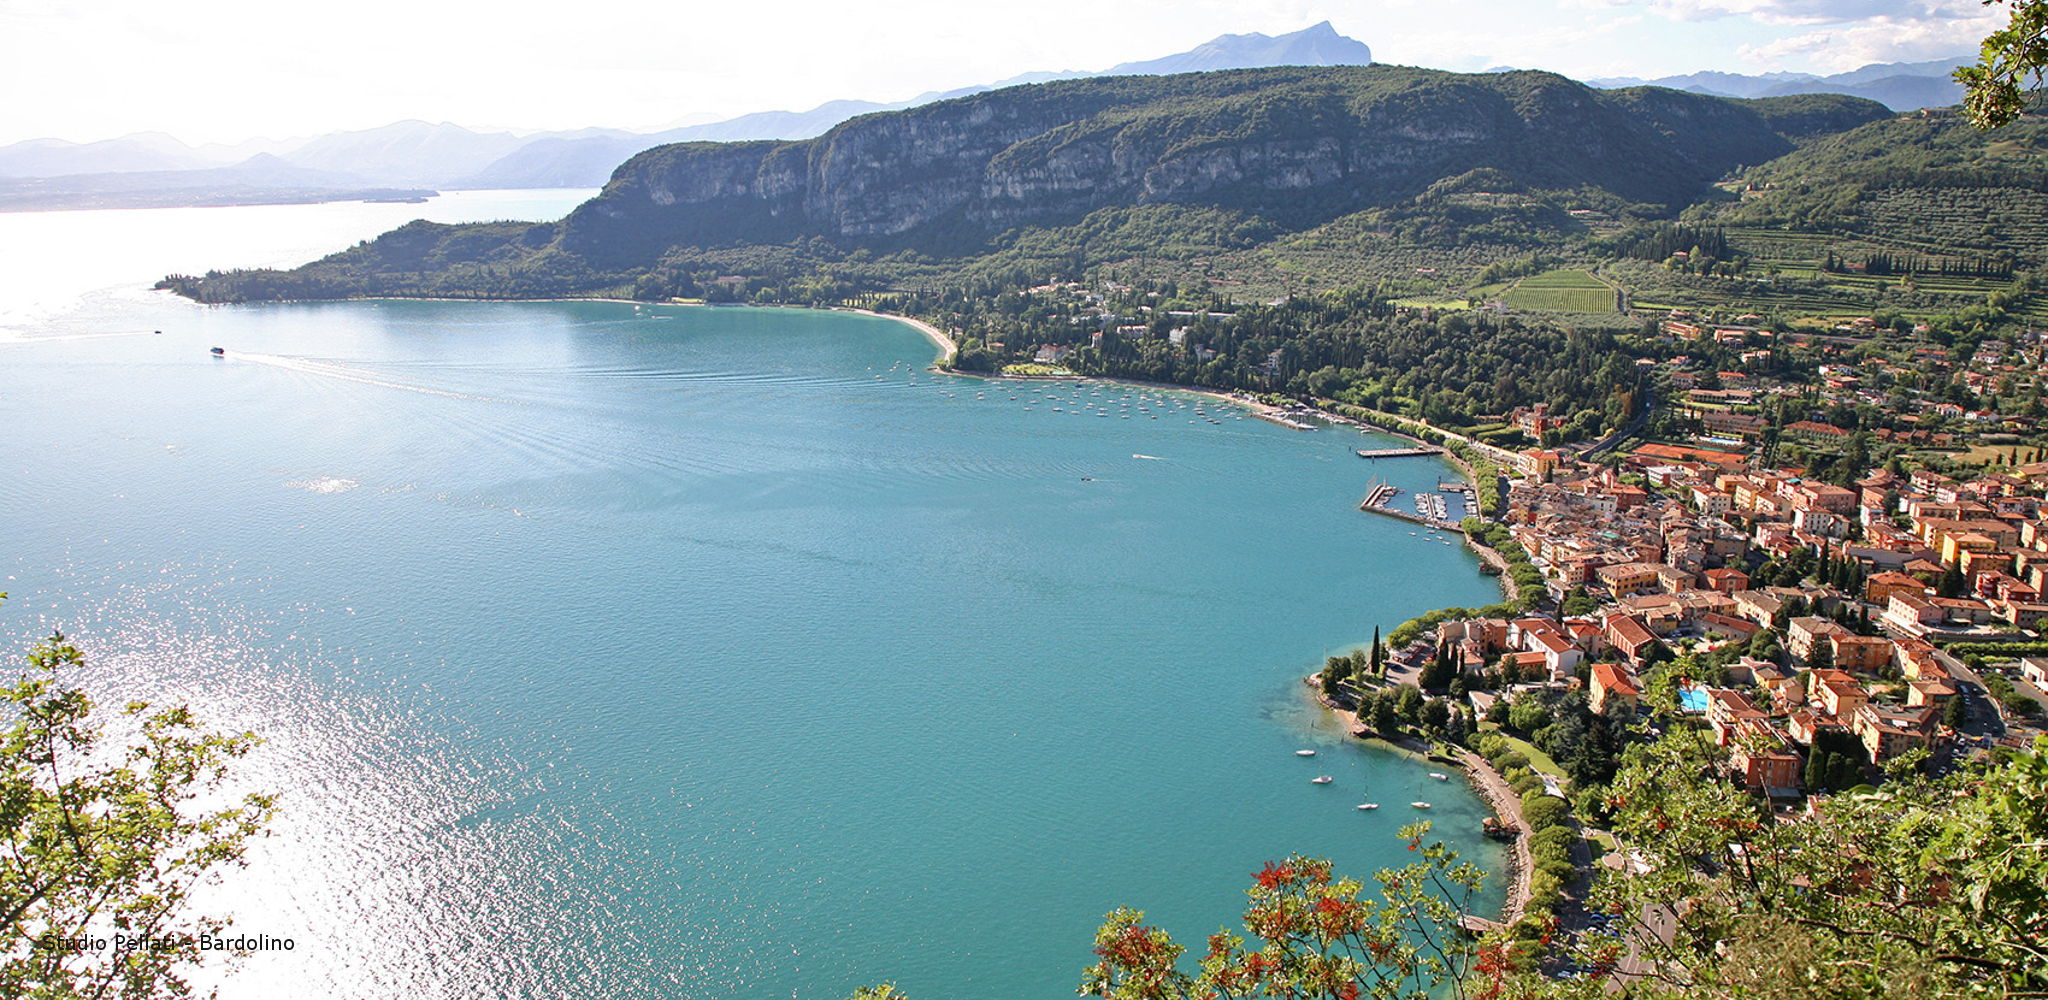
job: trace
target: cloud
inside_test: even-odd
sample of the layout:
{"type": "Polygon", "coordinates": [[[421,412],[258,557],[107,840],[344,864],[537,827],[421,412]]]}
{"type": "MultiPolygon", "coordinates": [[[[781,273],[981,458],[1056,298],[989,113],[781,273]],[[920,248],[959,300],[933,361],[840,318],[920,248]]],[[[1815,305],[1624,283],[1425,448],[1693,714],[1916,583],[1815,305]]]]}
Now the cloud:
{"type": "Polygon", "coordinates": [[[1738,58],[1755,65],[1776,65],[1788,59],[1804,58],[1822,70],[1845,71],[1873,63],[1930,60],[1971,52],[1984,35],[2000,26],[2001,13],[1979,13],[1973,18],[1914,19],[1894,17],[1877,17],[1858,23],[1818,29],[1756,45],[1745,45],[1737,50],[1738,58]]]}
{"type": "Polygon", "coordinates": [[[1563,0],[1565,6],[1590,9],[1642,5],[1649,11],[1673,21],[1693,22],[1742,17],[1762,25],[1783,26],[1847,24],[1856,22],[1885,21],[1914,23],[1980,19],[1983,8],[1977,0],[1790,0],[1563,0]]]}

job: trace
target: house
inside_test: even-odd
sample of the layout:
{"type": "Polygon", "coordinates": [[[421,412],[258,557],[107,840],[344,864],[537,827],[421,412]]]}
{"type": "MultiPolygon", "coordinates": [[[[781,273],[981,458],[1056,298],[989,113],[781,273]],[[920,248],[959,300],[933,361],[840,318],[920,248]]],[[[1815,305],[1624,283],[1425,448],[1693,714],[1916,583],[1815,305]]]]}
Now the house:
{"type": "Polygon", "coordinates": [[[1793,709],[1788,716],[1786,730],[1791,739],[1803,745],[1812,746],[1823,732],[1846,732],[1848,727],[1837,720],[1811,709],[1802,707],[1793,709]]]}
{"type": "Polygon", "coordinates": [[[1732,741],[1738,724],[1745,719],[1758,720],[1767,720],[1767,714],[1756,708],[1744,694],[1733,689],[1717,688],[1707,690],[1708,700],[1707,717],[1715,732],[1717,745],[1726,748],[1732,741]]]}
{"type": "Polygon", "coordinates": [[[1864,704],[1857,709],[1852,728],[1862,739],[1873,761],[1880,764],[1910,749],[1919,748],[1932,748],[1936,735],[1939,712],[1933,705],[1902,711],[1887,710],[1871,704],[1864,704]]]}
{"type": "Polygon", "coordinates": [[[1925,680],[1917,680],[1910,683],[1908,688],[1907,707],[1920,707],[1930,705],[1944,707],[1956,694],[1956,689],[1950,681],[1925,680]]]}
{"type": "Polygon", "coordinates": [[[1750,580],[1747,574],[1738,569],[1730,568],[1718,568],[1705,571],[1706,588],[1712,591],[1732,595],[1737,592],[1748,589],[1750,580]]]}
{"type": "Polygon", "coordinates": [[[1790,619],[1787,630],[1787,649],[1795,657],[1805,662],[1812,658],[1815,643],[1829,636],[1850,634],[1848,629],[1831,619],[1813,616],[1790,619]]]}
{"type": "Polygon", "coordinates": [[[1764,661],[1755,661],[1751,669],[1756,684],[1770,691],[1774,708],[1781,710],[1803,703],[1805,695],[1804,684],[1796,673],[1764,661]]]}
{"type": "Polygon", "coordinates": [[[1665,568],[1662,564],[1634,562],[1599,567],[1594,574],[1596,580],[1617,600],[1629,595],[1659,588],[1659,571],[1665,568]]]}
{"type": "Polygon", "coordinates": [[[1816,670],[1809,675],[1809,703],[1823,709],[1834,718],[1847,721],[1855,711],[1868,703],[1868,694],[1853,677],[1840,670],[1816,670]]]}
{"type": "Polygon", "coordinates": [[[1944,612],[1925,597],[1912,593],[1892,593],[1883,617],[1889,623],[1917,636],[1925,627],[1940,625],[1944,618],[1944,612]]]}
{"type": "Polygon", "coordinates": [[[1745,642],[1764,627],[1748,620],[1713,612],[1706,612],[1697,616],[1697,620],[1704,629],[1711,634],[1718,633],[1738,642],[1745,642]]]}
{"type": "Polygon", "coordinates": [[[2025,657],[2020,660],[2020,671],[2023,678],[2036,687],[2048,690],[2048,658],[2040,657],[2025,657]]]}
{"type": "Polygon", "coordinates": [[[1595,714],[1605,714],[1609,704],[1625,706],[1628,711],[1634,711],[1639,704],[1640,690],[1632,676],[1618,665],[1601,661],[1592,666],[1588,705],[1595,714]]]}
{"type": "Polygon", "coordinates": [[[1898,571],[1888,571],[1873,575],[1866,580],[1865,600],[1873,604],[1883,605],[1888,603],[1892,595],[1899,593],[1923,594],[1927,586],[1920,580],[1898,571]]]}
{"type": "Polygon", "coordinates": [[[1827,637],[1835,668],[1853,673],[1873,674],[1890,665],[1893,655],[1893,643],[1882,637],[1862,636],[1850,634],[1832,634],[1827,637]]]}
{"type": "Polygon", "coordinates": [[[1777,613],[1783,606],[1782,599],[1766,591],[1760,590],[1737,591],[1730,596],[1735,600],[1737,613],[1765,627],[1770,627],[1777,613]]]}
{"type": "Polygon", "coordinates": [[[1584,653],[1567,633],[1556,623],[1548,619],[1530,618],[1515,621],[1510,627],[1510,641],[1522,651],[1538,654],[1545,669],[1553,680],[1561,680],[1573,677],[1584,658],[1584,653]]]}
{"type": "Polygon", "coordinates": [[[1645,625],[1641,620],[1627,614],[1610,614],[1607,619],[1606,639],[1609,645],[1629,659],[1631,663],[1639,663],[1650,647],[1659,644],[1659,640],[1645,625]]]}
{"type": "Polygon", "coordinates": [[[1740,692],[1726,689],[1710,690],[1708,716],[1715,730],[1717,744],[1730,750],[1730,765],[1749,789],[1775,796],[1799,795],[1802,758],[1791,749],[1785,736],[1771,726],[1765,713],[1759,710],[1740,692]]]}

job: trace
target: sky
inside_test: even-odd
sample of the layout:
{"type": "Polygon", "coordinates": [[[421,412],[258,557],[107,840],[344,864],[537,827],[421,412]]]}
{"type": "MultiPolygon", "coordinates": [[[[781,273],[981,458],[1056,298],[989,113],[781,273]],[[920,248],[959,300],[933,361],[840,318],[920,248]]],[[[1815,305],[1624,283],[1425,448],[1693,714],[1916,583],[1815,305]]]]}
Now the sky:
{"type": "Polygon", "coordinates": [[[520,131],[598,126],[651,129],[776,109],[804,110],[833,99],[892,101],[1040,70],[1094,69],[1181,52],[1223,33],[1286,33],[1323,21],[1372,47],[1376,61],[1468,71],[1504,66],[1553,70],[1573,76],[1662,76],[1701,70],[1839,72],[1872,63],[1931,59],[1969,52],[2005,12],[1972,0],[1032,0],[1027,4],[940,0],[720,0],[587,0],[561,5],[515,0],[355,0],[341,5],[248,0],[0,0],[0,144],[43,136],[86,142],[140,131],[163,131],[191,143],[314,135],[414,119],[520,131]]]}

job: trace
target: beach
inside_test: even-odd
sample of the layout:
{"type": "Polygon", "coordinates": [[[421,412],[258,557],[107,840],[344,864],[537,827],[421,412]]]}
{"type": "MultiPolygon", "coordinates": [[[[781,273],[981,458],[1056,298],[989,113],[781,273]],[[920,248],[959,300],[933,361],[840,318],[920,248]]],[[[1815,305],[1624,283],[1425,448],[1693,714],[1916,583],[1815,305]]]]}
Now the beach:
{"type": "Polygon", "coordinates": [[[899,321],[913,327],[930,340],[941,350],[940,362],[950,357],[957,351],[957,345],[951,337],[930,324],[908,316],[882,313],[871,310],[846,307],[835,307],[833,311],[854,313],[899,321]]]}

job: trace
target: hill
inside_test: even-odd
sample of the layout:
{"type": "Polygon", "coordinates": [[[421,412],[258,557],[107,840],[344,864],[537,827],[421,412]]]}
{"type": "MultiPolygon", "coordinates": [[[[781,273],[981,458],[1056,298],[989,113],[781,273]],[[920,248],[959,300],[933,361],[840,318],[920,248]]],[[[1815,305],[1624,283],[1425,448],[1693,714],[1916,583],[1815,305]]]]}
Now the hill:
{"type": "Polygon", "coordinates": [[[1741,202],[1713,213],[1724,224],[1852,235],[1926,253],[2000,257],[2036,267],[2048,262],[2048,121],[2034,115],[1994,132],[1982,133],[1957,114],[1924,114],[1880,121],[1816,141],[1793,153],[1743,173],[1741,202]]]}
{"type": "Polygon", "coordinates": [[[546,294],[616,288],[649,273],[745,265],[817,270],[823,262],[893,260],[898,279],[919,259],[945,259],[953,270],[993,259],[1080,270],[1162,242],[1196,253],[1249,246],[1377,212],[1373,231],[1398,224],[1435,243],[1456,246],[1471,227],[1493,223],[1504,199],[1543,240],[1574,239],[1590,231],[1573,210],[1619,219],[1668,215],[1707,194],[1729,170],[1778,158],[1818,130],[1848,128],[1887,114],[1876,104],[1843,97],[1757,103],[1647,88],[1602,92],[1548,72],[1463,75],[1401,66],[1238,70],[1173,76],[1069,80],[1017,87],[852,120],[815,139],[796,142],[685,143],[648,150],[619,167],[602,193],[557,224],[538,226],[413,226],[288,274],[251,273],[180,282],[180,291],[208,300],[372,294],[546,294]]]}

